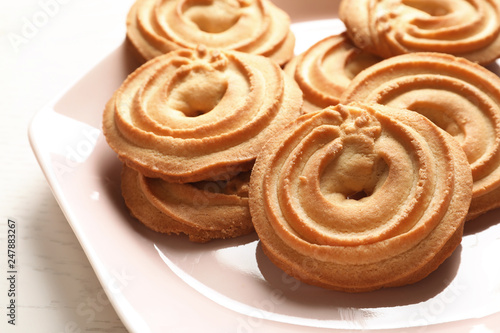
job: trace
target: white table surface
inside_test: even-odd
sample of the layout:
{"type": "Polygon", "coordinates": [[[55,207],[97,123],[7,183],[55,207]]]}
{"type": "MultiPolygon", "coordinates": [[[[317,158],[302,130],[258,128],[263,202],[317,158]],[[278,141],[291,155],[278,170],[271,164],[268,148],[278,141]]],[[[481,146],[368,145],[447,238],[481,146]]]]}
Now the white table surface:
{"type": "Polygon", "coordinates": [[[34,113],[74,83],[123,41],[125,32],[125,16],[133,0],[0,0],[0,147],[1,151],[0,176],[0,309],[0,332],[127,332],[107,299],[93,270],[79,243],[56,202],[30,147],[27,134],[28,125],[34,113]],[[16,264],[18,269],[16,291],[17,310],[15,326],[7,324],[6,305],[9,301],[7,275],[7,222],[10,217],[17,222],[16,264]]]}

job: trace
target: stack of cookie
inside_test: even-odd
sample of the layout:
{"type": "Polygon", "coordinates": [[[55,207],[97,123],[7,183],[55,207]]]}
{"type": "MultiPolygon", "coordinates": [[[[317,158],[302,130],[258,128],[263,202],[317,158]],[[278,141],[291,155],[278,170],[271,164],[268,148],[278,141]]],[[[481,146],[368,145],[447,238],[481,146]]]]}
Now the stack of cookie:
{"type": "Polygon", "coordinates": [[[417,282],[436,269],[460,244],[465,222],[500,206],[500,78],[481,66],[500,56],[500,1],[430,1],[420,2],[353,0],[341,0],[339,13],[347,32],[321,40],[304,53],[293,57],[294,39],[287,14],[266,0],[222,0],[200,1],[174,0],[138,0],[128,15],[128,39],[134,51],[147,62],[130,75],[106,106],[102,128],[109,144],[123,162],[122,194],[132,214],[151,229],[166,233],[185,233],[195,242],[234,237],[256,230],[264,251],[273,262],[290,275],[311,284],[342,291],[359,292],[417,282]]]}
{"type": "Polygon", "coordinates": [[[267,58],[235,51],[223,51],[200,46],[195,49],[180,49],[152,59],[132,73],[117,91],[107,105],[103,117],[103,131],[109,144],[125,164],[122,186],[124,198],[133,215],[154,230],[167,233],[187,233],[192,241],[202,242],[215,238],[234,237],[251,232],[253,228],[248,210],[248,174],[260,149],[269,138],[276,135],[289,121],[299,116],[302,102],[301,93],[294,81],[285,75],[277,63],[267,58]]]}

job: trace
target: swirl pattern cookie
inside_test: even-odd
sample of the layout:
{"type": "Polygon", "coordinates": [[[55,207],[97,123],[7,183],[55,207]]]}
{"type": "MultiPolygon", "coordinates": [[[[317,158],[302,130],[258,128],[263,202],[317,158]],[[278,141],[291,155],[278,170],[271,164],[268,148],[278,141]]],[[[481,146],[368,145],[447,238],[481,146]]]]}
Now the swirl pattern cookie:
{"type": "Polygon", "coordinates": [[[149,177],[159,177],[171,182],[195,182],[224,176],[228,169],[242,171],[250,169],[262,145],[286,124],[300,115],[302,98],[300,90],[292,79],[288,78],[274,61],[264,57],[233,51],[208,50],[201,47],[196,50],[185,49],[172,52],[149,61],[129,76],[107,104],[103,117],[103,131],[110,146],[128,166],[149,177]]]}
{"type": "Polygon", "coordinates": [[[500,56],[500,0],[432,0],[428,1],[382,0],[343,0],[340,5],[339,16],[346,26],[348,34],[356,45],[362,49],[385,58],[397,55],[415,52],[440,52],[462,57],[481,64],[488,64],[500,56]]]}
{"type": "Polygon", "coordinates": [[[292,58],[295,42],[295,38],[290,29],[290,18],[286,13],[267,0],[137,0],[130,10],[127,19],[127,36],[134,48],[144,60],[149,60],[159,55],[181,48],[196,48],[199,44],[211,48],[234,50],[269,57],[282,65],[292,58]]]}
{"type": "Polygon", "coordinates": [[[285,67],[285,72],[293,77],[303,92],[304,100],[304,104],[303,108],[305,112],[320,110],[328,106],[338,104],[339,98],[354,76],[362,70],[379,61],[380,59],[355,47],[348,38],[344,32],[343,34],[331,36],[324,39],[315,44],[305,52],[291,60],[285,67]]]}
{"type": "Polygon", "coordinates": [[[222,181],[210,181],[188,184],[169,183],[160,179],[147,178],[131,168],[124,166],[122,173],[122,194],[131,214],[152,230],[168,234],[187,234],[192,242],[206,242],[213,239],[224,238],[231,238],[247,234],[254,231],[248,207],[248,184],[250,173],[244,172],[222,181]]]}
{"type": "Polygon", "coordinates": [[[450,55],[434,53],[415,53],[387,59],[361,72],[346,90],[342,98],[342,102],[359,101],[377,103],[416,111],[424,115],[459,141],[467,156],[471,167],[474,181],[473,197],[468,218],[469,220],[487,211],[500,206],[500,78],[484,68],[465,59],[454,57],[450,55]]]}
{"type": "Polygon", "coordinates": [[[250,211],[264,251],[273,262],[289,274],[307,283],[341,291],[358,292],[413,283],[423,278],[438,267],[460,243],[465,218],[471,198],[471,172],[464,153],[454,139],[418,113],[376,105],[353,104],[339,105],[303,115],[265,145],[256,162],[250,180],[250,211]]]}

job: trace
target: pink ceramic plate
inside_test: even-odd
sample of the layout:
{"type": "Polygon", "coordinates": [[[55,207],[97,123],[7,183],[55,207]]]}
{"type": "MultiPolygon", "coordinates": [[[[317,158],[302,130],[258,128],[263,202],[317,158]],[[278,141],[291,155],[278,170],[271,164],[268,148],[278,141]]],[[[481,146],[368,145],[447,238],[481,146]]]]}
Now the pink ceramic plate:
{"type": "MultiPolygon", "coordinates": [[[[410,286],[354,295],[325,290],[303,284],[281,272],[264,255],[255,235],[227,241],[216,241],[201,245],[188,242],[186,238],[165,236],[150,231],[129,216],[120,195],[119,177],[121,165],[114,152],[109,149],[101,132],[101,114],[105,103],[135,65],[122,45],[99,64],[73,87],[37,113],[33,119],[29,131],[32,147],[52,189],[54,194],[94,268],[114,307],[128,329],[137,332],[301,332],[307,327],[307,332],[344,332],[352,329],[403,332],[496,332],[500,326],[500,266],[498,260],[500,249],[500,211],[491,212],[468,225],[461,247],[435,272],[423,281],[410,286]]],[[[274,2],[292,15],[297,41],[297,52],[302,51],[317,40],[345,29],[336,18],[339,1],[325,0],[295,1],[280,0],[274,2]]]]}

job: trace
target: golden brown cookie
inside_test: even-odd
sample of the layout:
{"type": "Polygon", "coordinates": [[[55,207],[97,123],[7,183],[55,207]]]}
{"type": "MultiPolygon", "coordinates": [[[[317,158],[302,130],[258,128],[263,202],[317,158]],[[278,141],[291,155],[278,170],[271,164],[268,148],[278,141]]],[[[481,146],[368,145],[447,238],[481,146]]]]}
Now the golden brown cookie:
{"type": "Polygon", "coordinates": [[[339,17],[345,24],[349,35],[355,44],[362,49],[385,58],[397,55],[415,52],[440,52],[462,57],[481,64],[488,64],[500,56],[500,0],[439,0],[417,1],[389,0],[343,0],[340,5],[339,12],[339,17]]]}
{"type": "Polygon", "coordinates": [[[213,239],[226,238],[231,238],[251,233],[253,228],[248,206],[248,184],[250,172],[243,172],[225,180],[183,184],[169,183],[163,180],[144,177],[138,172],[124,165],[122,172],[121,184],[124,200],[132,215],[149,228],[155,231],[168,234],[187,234],[192,242],[206,242],[213,239]]]}
{"type": "Polygon", "coordinates": [[[399,286],[419,281],[437,268],[460,244],[465,218],[471,197],[472,178],[465,154],[454,139],[418,113],[379,105],[350,104],[339,105],[303,115],[267,143],[257,159],[250,181],[250,212],[264,251],[274,263],[287,273],[309,284],[349,292],[369,291],[384,287],[399,286]]]}
{"type": "Polygon", "coordinates": [[[283,65],[292,57],[295,43],[295,38],[290,29],[290,18],[286,13],[267,0],[137,0],[129,12],[127,19],[127,38],[144,60],[149,60],[159,55],[181,48],[195,48],[199,45],[204,45],[210,48],[215,48],[233,50],[266,56],[283,65]]]}
{"type": "Polygon", "coordinates": [[[303,92],[304,102],[303,110],[307,112],[320,110],[328,106],[338,104],[339,98],[354,76],[362,70],[379,61],[380,59],[355,47],[348,38],[345,33],[328,37],[311,46],[308,50],[292,59],[285,67],[285,72],[293,77],[303,92]]]}
{"type": "Polygon", "coordinates": [[[201,47],[196,50],[184,49],[172,52],[149,61],[129,76],[107,104],[103,117],[103,132],[110,146],[126,164],[148,177],[159,177],[171,182],[192,182],[223,177],[228,172],[250,170],[262,145],[290,121],[299,116],[302,103],[301,91],[293,80],[284,74],[283,70],[273,61],[264,57],[233,51],[208,50],[201,47]]]}
{"type": "Polygon", "coordinates": [[[416,111],[424,115],[459,141],[467,156],[471,167],[474,181],[473,197],[468,219],[469,220],[487,211],[500,206],[500,78],[484,68],[465,59],[454,57],[450,55],[434,53],[416,53],[389,58],[361,72],[351,83],[342,97],[342,102],[347,103],[353,101],[372,102],[416,111]]]}

